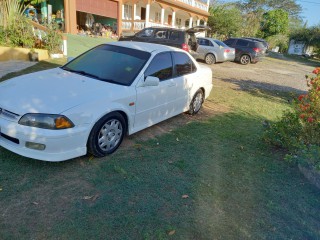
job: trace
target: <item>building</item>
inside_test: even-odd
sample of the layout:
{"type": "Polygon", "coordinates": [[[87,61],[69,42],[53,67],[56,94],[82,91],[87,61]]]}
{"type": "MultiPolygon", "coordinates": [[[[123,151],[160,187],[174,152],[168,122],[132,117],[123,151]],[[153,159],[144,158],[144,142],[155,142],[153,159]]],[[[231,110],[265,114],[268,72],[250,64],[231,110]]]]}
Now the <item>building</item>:
{"type": "Polygon", "coordinates": [[[206,25],[208,17],[209,0],[49,0],[41,5],[41,11],[42,15],[49,19],[53,19],[58,16],[64,20],[64,32],[76,34],[78,29],[87,27],[94,22],[98,22],[111,27],[119,34],[124,34],[128,32],[136,32],[146,27],[155,26],[164,26],[176,28],[189,28],[198,25],[206,25]],[[47,13],[45,9],[48,9],[47,13]]]}

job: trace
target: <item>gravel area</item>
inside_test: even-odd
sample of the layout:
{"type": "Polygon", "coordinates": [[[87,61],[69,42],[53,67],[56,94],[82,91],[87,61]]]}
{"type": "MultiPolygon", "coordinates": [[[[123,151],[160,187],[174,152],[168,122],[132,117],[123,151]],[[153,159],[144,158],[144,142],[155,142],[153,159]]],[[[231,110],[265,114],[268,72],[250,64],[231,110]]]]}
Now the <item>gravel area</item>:
{"type": "Polygon", "coordinates": [[[313,66],[309,66],[303,63],[300,63],[288,60],[284,60],[267,57],[263,61],[256,64],[242,65],[232,62],[228,62],[211,65],[213,72],[213,78],[238,85],[242,89],[253,89],[255,88],[276,91],[302,92],[307,90],[305,78],[305,74],[311,74],[314,68],[313,66]]]}

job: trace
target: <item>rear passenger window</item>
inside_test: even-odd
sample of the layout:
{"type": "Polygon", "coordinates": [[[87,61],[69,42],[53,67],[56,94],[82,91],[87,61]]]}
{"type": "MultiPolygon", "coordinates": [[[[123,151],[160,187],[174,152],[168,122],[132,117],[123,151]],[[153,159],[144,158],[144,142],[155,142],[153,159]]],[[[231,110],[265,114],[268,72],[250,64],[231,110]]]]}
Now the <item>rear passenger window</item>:
{"type": "Polygon", "coordinates": [[[238,46],[244,46],[244,47],[248,46],[248,41],[243,40],[239,39],[236,44],[238,46]]]}
{"type": "Polygon", "coordinates": [[[179,32],[175,31],[171,31],[173,32],[169,32],[169,39],[173,41],[180,39],[179,38],[179,32]]]}
{"type": "Polygon", "coordinates": [[[198,41],[199,45],[206,46],[212,46],[212,44],[209,40],[205,39],[198,39],[198,41]]]}
{"type": "Polygon", "coordinates": [[[147,29],[149,28],[145,29],[141,31],[136,34],[137,37],[150,37],[152,36],[154,31],[153,29],[147,29]]]}
{"type": "Polygon", "coordinates": [[[224,41],[225,44],[229,46],[231,46],[234,42],[236,40],[232,39],[227,39],[229,40],[224,41]]]}
{"type": "Polygon", "coordinates": [[[151,62],[149,66],[145,72],[145,77],[149,76],[158,77],[160,80],[161,81],[172,78],[173,68],[172,60],[170,52],[165,52],[167,53],[161,53],[155,56],[151,62]]]}
{"type": "Polygon", "coordinates": [[[175,64],[176,75],[179,76],[180,76],[195,72],[196,70],[196,68],[193,62],[190,57],[186,54],[181,52],[173,52],[173,56],[175,64]]]}

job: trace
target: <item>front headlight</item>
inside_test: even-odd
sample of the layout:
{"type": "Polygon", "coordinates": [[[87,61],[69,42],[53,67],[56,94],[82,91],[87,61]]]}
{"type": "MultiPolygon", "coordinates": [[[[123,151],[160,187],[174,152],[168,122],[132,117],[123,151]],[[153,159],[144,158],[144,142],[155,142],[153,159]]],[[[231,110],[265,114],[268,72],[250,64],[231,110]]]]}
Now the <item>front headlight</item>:
{"type": "Polygon", "coordinates": [[[41,128],[48,129],[52,129],[56,130],[57,129],[65,129],[74,127],[74,124],[66,117],[62,115],[53,114],[49,114],[29,113],[27,114],[26,114],[19,120],[19,124],[27,126],[41,128]]]}

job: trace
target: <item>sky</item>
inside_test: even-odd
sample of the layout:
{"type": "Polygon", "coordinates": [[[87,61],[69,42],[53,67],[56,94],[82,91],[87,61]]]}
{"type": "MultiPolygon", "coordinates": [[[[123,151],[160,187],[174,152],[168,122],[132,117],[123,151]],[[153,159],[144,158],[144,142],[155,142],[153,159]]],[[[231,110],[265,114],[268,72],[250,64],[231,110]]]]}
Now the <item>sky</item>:
{"type": "Polygon", "coordinates": [[[319,24],[320,24],[320,0],[296,0],[297,3],[301,5],[303,10],[302,15],[304,21],[308,21],[308,26],[313,26],[319,24]]]}
{"type": "MultiPolygon", "coordinates": [[[[303,17],[304,23],[306,20],[308,24],[307,25],[308,27],[313,26],[320,24],[320,0],[296,0],[296,4],[297,3],[302,6],[302,12],[301,17],[303,17]]],[[[220,2],[234,2],[237,0],[223,0],[220,2]]]]}

